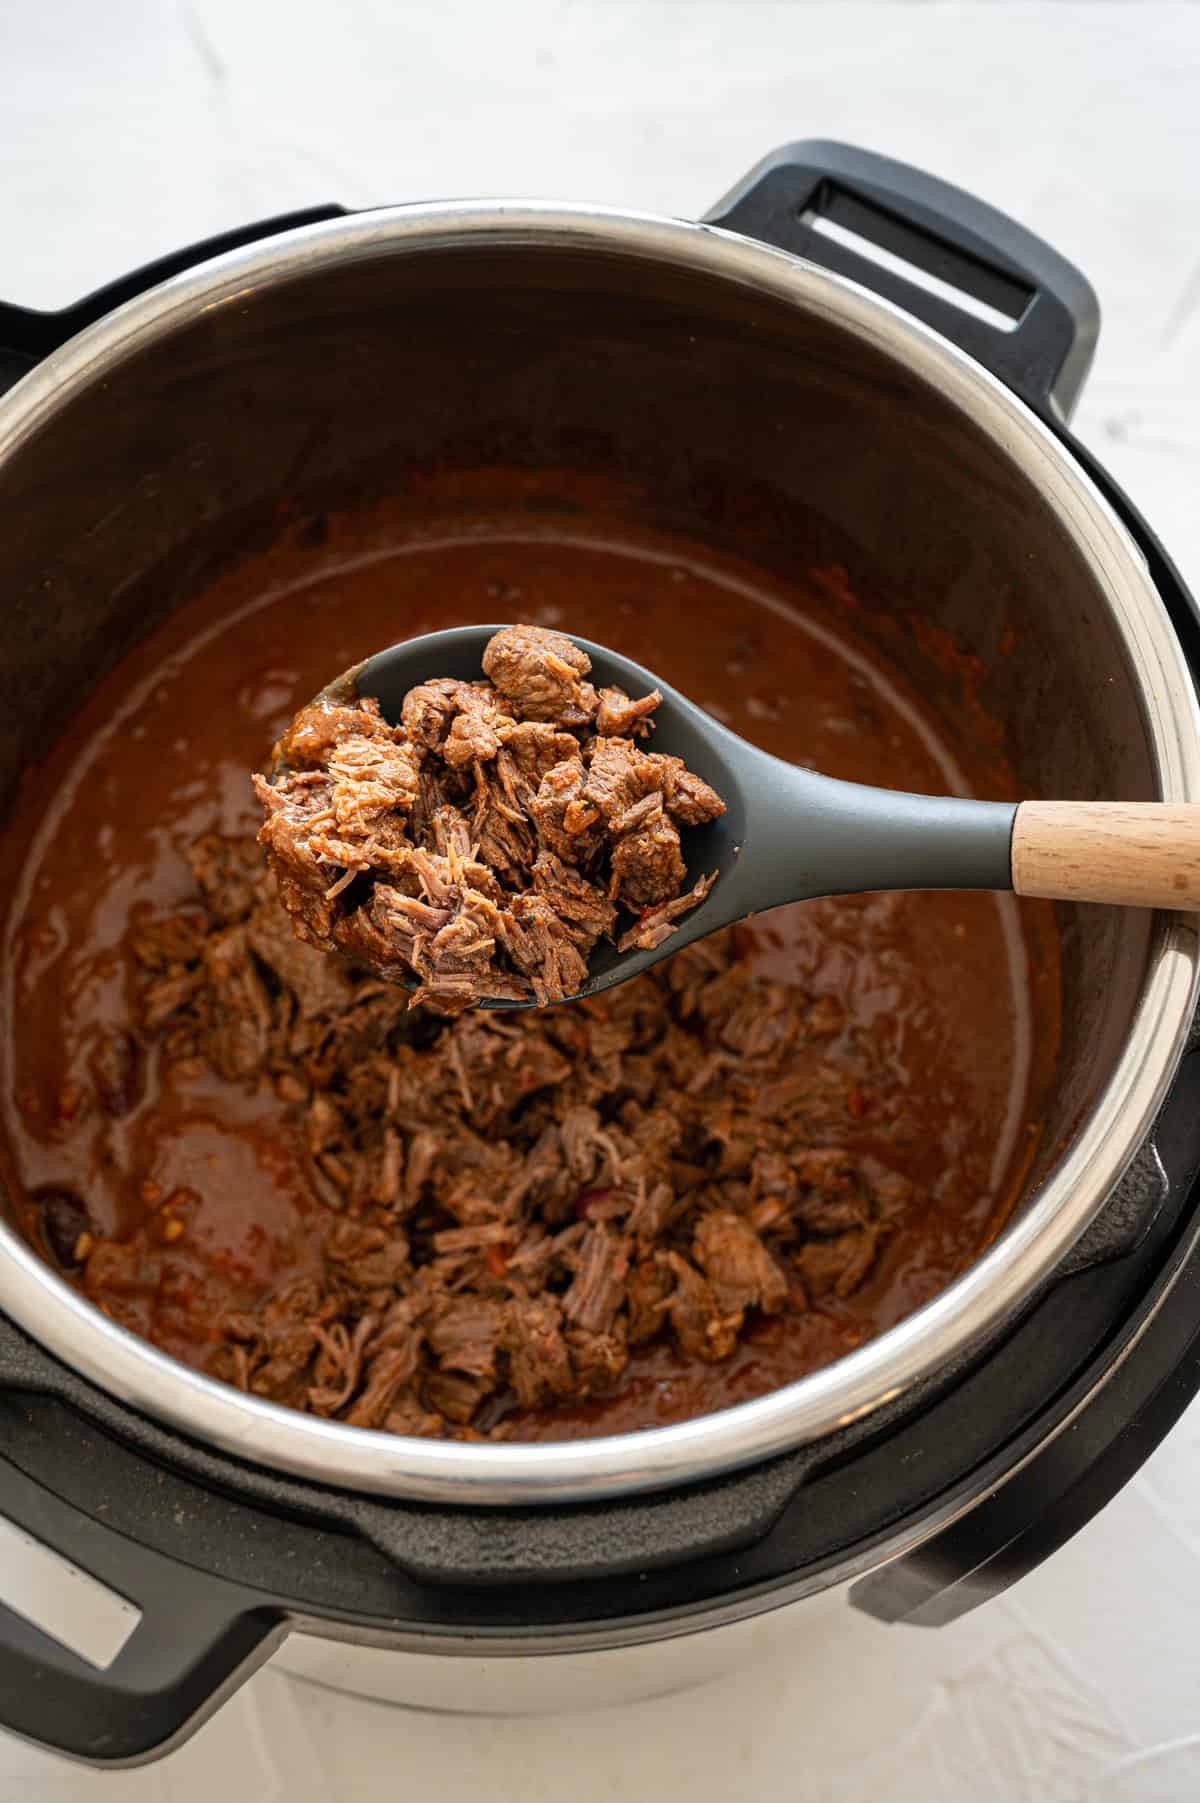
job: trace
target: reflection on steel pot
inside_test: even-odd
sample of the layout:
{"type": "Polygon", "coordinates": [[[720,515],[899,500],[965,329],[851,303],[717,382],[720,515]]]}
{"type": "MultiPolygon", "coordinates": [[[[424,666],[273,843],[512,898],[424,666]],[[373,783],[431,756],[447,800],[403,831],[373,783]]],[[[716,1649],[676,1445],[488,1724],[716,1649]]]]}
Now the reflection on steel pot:
{"type": "MultiPolygon", "coordinates": [[[[1089,362],[1098,316],[1083,278],[1009,220],[914,171],[832,145],[796,146],[768,160],[701,225],[566,206],[474,202],[279,222],[150,272],[58,319],[0,309],[0,372],[25,375],[0,403],[1,546],[7,602],[0,773],[6,791],[76,697],[153,623],[131,612],[139,578],[161,565],[180,573],[162,606],[188,593],[188,545],[219,530],[234,556],[282,490],[337,500],[428,465],[575,466],[622,482],[631,513],[729,548],[749,517],[762,567],[787,573],[833,537],[851,544],[989,672],[987,704],[1005,722],[1024,793],[1200,801],[1191,604],[1152,539],[1063,426],[1089,362]],[[824,217],[940,273],[988,304],[981,320],[816,228],[824,217]]],[[[633,1436],[530,1446],[429,1442],[349,1429],[226,1388],[172,1362],[89,1307],[6,1228],[0,1236],[0,1404],[7,1412],[0,1510],[145,1609],[142,1623],[103,1674],[0,1607],[0,1716],[16,1729],[98,1760],[143,1758],[188,1729],[284,1629],[440,1655],[453,1692],[456,1654],[584,1651],[681,1636],[860,1578],[859,1603],[887,1616],[946,1620],[999,1582],[990,1561],[1007,1546],[1009,1576],[1041,1556],[1020,1543],[1042,1521],[1050,1545],[1071,1528],[1058,1499],[1082,1481],[1057,1436],[1072,1410],[1091,1408],[1093,1507],[1141,1457],[1125,1433],[1134,1416],[1163,1430],[1188,1395],[1190,1331],[1167,1304],[1191,1250],[1188,1034],[1197,990],[1194,922],[1083,909],[1064,917],[1065,1006],[1059,1082],[1023,1207],[985,1255],[930,1304],[824,1371],[719,1414],[633,1436]]]]}

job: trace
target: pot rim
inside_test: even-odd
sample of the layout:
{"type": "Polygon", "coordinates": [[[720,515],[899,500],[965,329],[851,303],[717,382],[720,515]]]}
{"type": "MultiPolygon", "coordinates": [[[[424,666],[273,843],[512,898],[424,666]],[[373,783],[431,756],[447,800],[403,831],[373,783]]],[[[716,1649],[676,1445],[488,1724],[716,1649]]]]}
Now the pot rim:
{"type": "MultiPolygon", "coordinates": [[[[1126,1045],[1097,1103],[1031,1203],[986,1252],[940,1294],[893,1327],[828,1367],[761,1397],[685,1423],[600,1439],[519,1445],[433,1442],[324,1421],[241,1392],[177,1362],[111,1321],[57,1276],[10,1227],[0,1221],[0,1308],[57,1357],[124,1403],[249,1462],[343,1489],[457,1505],[544,1505],[633,1494],[715,1476],[797,1448],[869,1414],[972,1348],[1044,1280],[1097,1215],[1150,1127],[1180,1059],[1200,986],[1196,915],[1158,920],[1148,972],[1126,1045]]],[[[1200,713],[1186,663],[1139,548],[1099,492],[1042,421],[981,365],[905,312],[856,284],[780,250],[710,225],[570,203],[481,200],[391,207],[307,226],[216,257],[128,302],[60,347],[0,400],[0,466],[86,387],[202,310],[236,302],[260,285],[293,280],[326,265],[482,244],[519,250],[571,248],[672,265],[756,288],[855,335],[939,389],[1050,502],[1110,611],[1139,691],[1162,800],[1200,801],[1200,713]]]]}

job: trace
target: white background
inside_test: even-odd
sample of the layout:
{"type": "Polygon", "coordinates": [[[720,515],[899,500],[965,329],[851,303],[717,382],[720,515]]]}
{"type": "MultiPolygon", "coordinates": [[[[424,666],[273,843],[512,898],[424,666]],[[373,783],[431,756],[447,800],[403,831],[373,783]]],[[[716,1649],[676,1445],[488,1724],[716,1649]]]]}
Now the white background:
{"type": "MultiPolygon", "coordinates": [[[[1200,582],[1200,5],[906,0],[871,5],[764,0],[264,0],[0,0],[0,298],[51,308],[179,243],[277,211],[335,198],[348,205],[499,192],[593,200],[687,215],[705,210],[760,154],[791,137],[836,136],[921,164],[974,190],[1039,230],[1091,275],[1105,308],[1100,352],[1076,424],[1148,514],[1196,589],[1200,582]]],[[[692,1694],[594,1716],[515,1722],[430,1718],[349,1700],[264,1671],[172,1759],[134,1773],[98,1776],[0,1736],[0,1803],[276,1803],[508,1799],[830,1799],[837,1803],[1180,1803],[1200,1796],[1200,1411],[1195,1409],[1122,1496],[1043,1570],[957,1627],[936,1633],[883,1629],[842,1612],[812,1623],[763,1625],[755,1663],[692,1694]]]]}

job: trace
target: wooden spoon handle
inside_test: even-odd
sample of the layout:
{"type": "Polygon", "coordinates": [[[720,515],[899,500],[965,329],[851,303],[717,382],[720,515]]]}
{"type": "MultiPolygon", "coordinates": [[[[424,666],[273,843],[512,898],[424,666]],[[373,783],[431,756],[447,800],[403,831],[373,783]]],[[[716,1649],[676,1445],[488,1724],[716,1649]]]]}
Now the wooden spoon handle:
{"type": "Polygon", "coordinates": [[[1143,803],[1025,802],[1016,811],[1012,840],[1012,879],[1014,891],[1027,896],[1185,910],[1200,909],[1200,804],[1143,803]]]}

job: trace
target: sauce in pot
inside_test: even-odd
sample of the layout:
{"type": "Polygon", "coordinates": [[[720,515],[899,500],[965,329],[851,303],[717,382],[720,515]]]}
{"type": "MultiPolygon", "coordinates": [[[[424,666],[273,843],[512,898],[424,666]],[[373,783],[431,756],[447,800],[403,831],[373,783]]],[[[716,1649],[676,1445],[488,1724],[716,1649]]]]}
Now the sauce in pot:
{"type": "MultiPolygon", "coordinates": [[[[454,523],[358,556],[292,543],[238,566],[149,637],[98,689],[42,767],[30,773],[4,842],[8,869],[18,873],[5,944],[4,1165],[23,1231],[94,1299],[180,1359],[204,1367],[213,1355],[212,1321],[229,1309],[253,1309],[274,1284],[316,1269],[325,1207],[296,1117],[277,1087],[195,1071],[178,1082],[139,1023],[128,944],[131,928],[196,901],[195,878],[182,848],[205,832],[251,838],[259,820],[248,777],[297,708],[335,673],[397,638],[466,622],[515,618],[596,639],[638,659],[765,750],[843,778],[918,791],[1011,795],[993,740],[964,743],[826,600],[820,572],[791,592],[681,541],[546,528],[515,517],[465,531],[454,523]],[[85,1255],[94,1236],[136,1243],[137,1256],[93,1270],[85,1255]]],[[[922,1196],[852,1296],[757,1320],[722,1363],[698,1363],[663,1339],[638,1347],[610,1395],[509,1416],[513,1437],[548,1438],[616,1432],[705,1413],[761,1393],[824,1365],[926,1302],[973,1259],[1005,1220],[1036,1147],[1039,1099],[1052,1072],[1058,1019],[1058,945],[1049,908],[993,894],[930,893],[826,899],[777,911],[745,928],[742,946],[757,969],[833,999],[889,1077],[851,1133],[851,1149],[905,1174],[922,1196]]]]}

